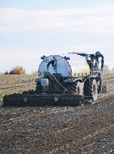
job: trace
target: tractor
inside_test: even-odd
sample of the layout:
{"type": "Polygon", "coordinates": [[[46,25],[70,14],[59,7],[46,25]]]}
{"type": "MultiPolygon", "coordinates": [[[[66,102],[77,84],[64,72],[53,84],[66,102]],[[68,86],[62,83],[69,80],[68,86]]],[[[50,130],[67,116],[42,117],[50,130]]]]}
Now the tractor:
{"type": "Polygon", "coordinates": [[[5,96],[4,95],[3,104],[5,106],[37,106],[52,105],[67,106],[65,105],[73,106],[80,105],[86,103],[92,103],[92,102],[97,100],[97,95],[101,92],[102,84],[103,73],[104,61],[104,56],[98,51],[94,54],[90,54],[75,52],[70,52],[69,54],[77,55],[81,56],[85,58],[90,70],[90,74],[84,74],[76,76],[73,76],[72,71],[72,69],[70,63],[69,64],[70,57],[57,55],[43,56],[41,58],[42,60],[39,66],[38,71],[38,77],[36,80],[36,89],[23,92],[22,94],[16,94],[5,96]],[[101,66],[99,66],[99,63],[101,63],[101,66]]]}

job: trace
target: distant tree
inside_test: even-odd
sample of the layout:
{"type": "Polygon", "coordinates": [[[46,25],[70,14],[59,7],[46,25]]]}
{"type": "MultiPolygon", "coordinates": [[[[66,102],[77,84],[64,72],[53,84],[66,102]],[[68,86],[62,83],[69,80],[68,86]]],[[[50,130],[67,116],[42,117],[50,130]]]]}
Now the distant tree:
{"type": "Polygon", "coordinates": [[[6,72],[3,74],[7,75],[10,73],[6,72]]]}
{"type": "Polygon", "coordinates": [[[18,67],[18,66],[14,68],[8,73],[8,72],[3,73],[7,75],[8,74],[25,74],[25,69],[22,68],[24,67],[18,67]]]}
{"type": "Polygon", "coordinates": [[[114,73],[114,69],[113,67],[111,72],[114,73]]]}
{"type": "Polygon", "coordinates": [[[106,73],[111,72],[108,65],[104,65],[104,73],[106,73]]]}

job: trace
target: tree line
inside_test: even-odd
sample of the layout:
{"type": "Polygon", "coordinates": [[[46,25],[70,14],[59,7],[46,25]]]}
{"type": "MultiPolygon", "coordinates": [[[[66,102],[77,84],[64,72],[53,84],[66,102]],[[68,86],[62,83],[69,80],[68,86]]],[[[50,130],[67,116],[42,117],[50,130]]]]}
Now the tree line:
{"type": "MultiPolygon", "coordinates": [[[[13,68],[8,72],[7,70],[4,74],[6,75],[11,74],[26,74],[26,73],[25,69],[21,66],[17,66],[13,68]]],[[[104,67],[104,73],[114,73],[114,66],[111,71],[109,68],[109,66],[105,64],[104,67]]]]}
{"type": "Polygon", "coordinates": [[[113,66],[112,70],[110,70],[108,65],[104,65],[104,73],[109,73],[110,72],[114,73],[114,68],[113,66]]]}

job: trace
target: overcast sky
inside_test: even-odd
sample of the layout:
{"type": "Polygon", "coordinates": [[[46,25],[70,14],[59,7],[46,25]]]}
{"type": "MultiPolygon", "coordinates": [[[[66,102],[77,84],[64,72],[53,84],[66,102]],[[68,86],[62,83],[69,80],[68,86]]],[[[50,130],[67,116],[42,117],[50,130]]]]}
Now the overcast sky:
{"type": "Polygon", "coordinates": [[[0,73],[4,73],[6,71],[10,71],[11,68],[15,66],[22,66],[25,68],[27,73],[31,73],[36,70],[37,70],[40,63],[40,57],[43,55],[59,54],[62,55],[74,51],[91,53],[95,53],[97,51],[101,51],[105,58],[105,63],[112,69],[114,66],[114,0],[94,0],[96,1],[88,0],[40,0],[0,0],[0,73]]]}

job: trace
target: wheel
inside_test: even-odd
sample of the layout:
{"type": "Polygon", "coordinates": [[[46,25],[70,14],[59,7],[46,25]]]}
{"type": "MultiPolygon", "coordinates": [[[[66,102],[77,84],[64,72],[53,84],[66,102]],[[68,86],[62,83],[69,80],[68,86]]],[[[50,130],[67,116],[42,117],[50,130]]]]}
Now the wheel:
{"type": "Polygon", "coordinates": [[[97,91],[98,87],[97,89],[97,83],[95,79],[90,79],[92,80],[87,80],[84,85],[84,94],[86,98],[91,100],[96,101],[97,99],[97,91]]]}
{"type": "Polygon", "coordinates": [[[76,93],[76,84],[74,83],[65,83],[65,85],[64,85],[67,90],[72,93],[76,93]]]}
{"type": "Polygon", "coordinates": [[[36,92],[42,91],[42,87],[40,82],[37,82],[36,87],[36,92]]]}
{"type": "Polygon", "coordinates": [[[102,79],[99,80],[97,86],[98,84],[98,95],[101,91],[102,83],[102,79]]]}
{"type": "Polygon", "coordinates": [[[66,88],[71,92],[72,92],[78,95],[83,95],[83,87],[82,83],[81,83],[77,81],[78,82],[70,83],[65,83],[64,87],[65,85],[65,89],[66,88]]]}
{"type": "Polygon", "coordinates": [[[83,83],[79,82],[76,82],[76,94],[79,95],[83,95],[83,83]]]}

